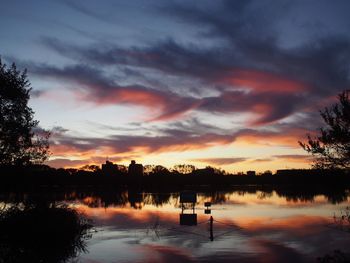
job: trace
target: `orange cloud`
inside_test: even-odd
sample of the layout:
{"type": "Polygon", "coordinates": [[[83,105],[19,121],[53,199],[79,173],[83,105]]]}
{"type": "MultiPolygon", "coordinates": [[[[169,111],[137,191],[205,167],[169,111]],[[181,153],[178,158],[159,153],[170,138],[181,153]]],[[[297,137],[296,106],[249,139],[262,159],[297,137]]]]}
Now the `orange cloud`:
{"type": "MultiPolygon", "coordinates": [[[[105,92],[109,95],[101,94],[99,93],[107,88],[90,86],[90,91],[94,91],[87,95],[88,99],[95,101],[98,105],[113,104],[127,104],[144,107],[152,111],[157,116],[148,118],[153,121],[160,121],[174,119],[195,108],[201,103],[192,98],[182,97],[174,93],[161,91],[138,86],[112,87],[105,92]]],[[[83,97],[85,95],[78,95],[83,97]]]]}
{"type": "Polygon", "coordinates": [[[230,85],[243,87],[247,87],[257,92],[267,92],[290,93],[307,91],[310,87],[308,85],[300,81],[296,80],[292,80],[278,75],[273,73],[254,70],[234,70],[231,75],[222,79],[222,83],[223,82],[230,85]]]}
{"type": "Polygon", "coordinates": [[[259,132],[243,133],[237,137],[236,143],[240,143],[256,145],[279,146],[286,146],[295,148],[299,148],[298,140],[304,140],[306,132],[304,129],[289,129],[289,130],[277,132],[259,132]]]}

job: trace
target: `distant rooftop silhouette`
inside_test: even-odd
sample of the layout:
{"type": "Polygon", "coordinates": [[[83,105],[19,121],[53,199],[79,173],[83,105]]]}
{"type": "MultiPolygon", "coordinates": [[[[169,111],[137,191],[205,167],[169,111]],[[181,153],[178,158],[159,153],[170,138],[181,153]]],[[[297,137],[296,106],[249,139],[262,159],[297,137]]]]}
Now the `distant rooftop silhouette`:
{"type": "Polygon", "coordinates": [[[132,176],[143,176],[143,165],[141,164],[137,164],[135,160],[132,160],[128,168],[128,174],[132,176]]]}

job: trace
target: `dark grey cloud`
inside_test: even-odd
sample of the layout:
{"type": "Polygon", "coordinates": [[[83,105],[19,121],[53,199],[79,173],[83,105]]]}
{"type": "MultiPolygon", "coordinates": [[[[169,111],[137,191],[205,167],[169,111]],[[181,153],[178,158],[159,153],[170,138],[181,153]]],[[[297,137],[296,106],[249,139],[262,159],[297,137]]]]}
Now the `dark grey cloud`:
{"type": "MultiPolygon", "coordinates": [[[[103,44],[90,47],[80,47],[62,43],[55,39],[45,38],[42,43],[63,55],[73,58],[102,65],[121,65],[155,69],[175,75],[186,75],[214,83],[228,77],[235,77],[235,70],[240,69],[258,71],[275,74],[279,77],[291,80],[299,81],[308,85],[310,89],[303,92],[313,92],[317,95],[331,95],[349,86],[349,75],[350,67],[347,62],[350,57],[350,40],[344,36],[335,38],[310,41],[307,45],[293,49],[283,49],[275,43],[268,41],[262,44],[254,40],[237,48],[217,46],[210,49],[204,49],[199,46],[187,46],[181,45],[170,39],[148,47],[132,47],[127,49],[116,46],[107,46],[103,44]]],[[[286,87],[281,87],[281,92],[286,87]]]]}
{"type": "Polygon", "coordinates": [[[68,149],[73,151],[84,152],[94,150],[100,148],[107,147],[111,149],[116,153],[125,153],[130,152],[138,148],[143,148],[146,153],[158,152],[171,150],[178,151],[182,151],[191,149],[206,148],[216,144],[227,144],[232,142],[236,139],[234,135],[225,135],[208,133],[197,135],[183,131],[168,131],[173,135],[161,136],[136,136],[120,135],[110,136],[102,139],[100,138],[85,138],[70,136],[57,136],[52,138],[50,146],[58,152],[57,147],[63,146],[65,150],[68,149]]]}
{"type": "Polygon", "coordinates": [[[67,129],[61,126],[55,126],[50,130],[52,134],[56,134],[60,135],[65,133],[69,131],[69,129],[67,129]]]}
{"type": "MultiPolygon", "coordinates": [[[[310,34],[303,44],[293,48],[286,48],[280,45],[277,38],[289,33],[284,29],[277,29],[275,25],[279,23],[281,19],[278,14],[288,15],[296,4],[290,1],[281,1],[277,3],[269,1],[259,1],[259,3],[250,1],[221,1],[218,9],[203,9],[190,5],[182,5],[166,6],[162,8],[175,17],[199,25],[207,25],[209,29],[208,38],[214,35],[227,39],[229,47],[224,52],[239,54],[240,61],[234,61],[237,66],[249,65],[248,67],[277,73],[290,79],[299,79],[311,84],[319,92],[330,94],[349,85],[349,66],[350,46],[350,35],[335,34],[321,35],[316,38],[310,34]]],[[[344,8],[350,9],[350,5],[346,4],[344,8]]],[[[228,54],[228,59],[232,58],[228,54]]]]}
{"type": "Polygon", "coordinates": [[[105,21],[106,21],[106,17],[107,13],[100,13],[93,9],[91,6],[89,7],[80,3],[78,2],[80,1],[71,1],[63,0],[62,3],[63,3],[74,10],[78,12],[87,16],[92,17],[98,20],[105,21]]]}
{"type": "Polygon", "coordinates": [[[267,124],[284,118],[292,114],[301,107],[303,107],[304,96],[296,94],[295,95],[264,92],[258,94],[250,93],[246,93],[242,91],[226,91],[221,94],[221,96],[213,97],[208,97],[203,100],[200,109],[209,112],[230,113],[237,112],[237,113],[244,112],[251,112],[263,115],[253,122],[256,124],[267,124]]]}
{"type": "Polygon", "coordinates": [[[213,133],[222,134],[228,134],[232,133],[232,130],[228,128],[221,128],[216,125],[215,125],[208,123],[204,123],[200,118],[196,117],[191,117],[193,118],[188,118],[184,120],[176,121],[167,124],[165,128],[153,127],[158,131],[159,131],[164,134],[169,135],[175,135],[179,132],[184,132],[190,134],[199,134],[210,133],[215,134],[213,133]]]}
{"type": "Polygon", "coordinates": [[[187,75],[205,79],[212,78],[221,70],[227,70],[231,64],[224,61],[220,61],[220,58],[229,60],[234,58],[234,54],[226,53],[219,50],[213,50],[196,45],[182,46],[171,38],[162,41],[149,46],[139,45],[135,45],[129,48],[124,48],[115,44],[107,43],[97,43],[91,46],[80,46],[69,44],[53,38],[43,37],[42,44],[64,56],[76,60],[80,60],[89,63],[93,63],[97,65],[112,66],[120,65],[129,66],[134,66],[140,68],[149,68],[175,75],[187,75]]]}
{"type": "Polygon", "coordinates": [[[45,93],[43,90],[31,90],[30,95],[32,97],[37,98],[41,96],[45,93]]]}
{"type": "MultiPolygon", "coordinates": [[[[48,165],[55,168],[72,167],[80,167],[85,165],[94,163],[98,164],[103,163],[106,161],[107,157],[105,156],[93,156],[84,159],[74,160],[67,158],[52,158],[44,163],[48,165]]],[[[108,158],[109,161],[115,162],[119,162],[127,160],[131,160],[137,158],[139,158],[139,156],[133,155],[124,155],[126,156],[121,156],[119,157],[113,156],[113,158],[108,158]]]]}
{"type": "MultiPolygon", "coordinates": [[[[189,24],[195,24],[199,26],[201,34],[208,37],[212,37],[215,36],[227,38],[230,40],[239,38],[242,35],[247,36],[253,33],[252,30],[259,23],[258,18],[263,19],[263,15],[257,11],[260,11],[249,8],[252,6],[253,1],[240,1],[217,1],[217,4],[208,8],[208,5],[189,4],[177,3],[161,6],[159,12],[167,14],[182,22],[185,22],[189,24]]],[[[264,20],[265,24],[267,21],[265,18],[264,20]]]]}
{"type": "Polygon", "coordinates": [[[46,164],[52,167],[58,168],[67,167],[71,167],[82,166],[90,162],[88,161],[90,160],[84,160],[86,159],[80,160],[73,160],[65,158],[54,158],[56,159],[52,159],[46,162],[46,164]]]}

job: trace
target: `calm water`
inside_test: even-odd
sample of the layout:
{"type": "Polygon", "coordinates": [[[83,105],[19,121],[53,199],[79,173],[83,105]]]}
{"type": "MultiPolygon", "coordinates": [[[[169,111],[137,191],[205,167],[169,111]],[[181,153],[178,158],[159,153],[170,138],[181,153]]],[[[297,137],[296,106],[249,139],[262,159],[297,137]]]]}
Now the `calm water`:
{"type": "MultiPolygon", "coordinates": [[[[291,194],[272,191],[267,192],[257,191],[236,190],[228,192],[198,193],[194,212],[189,207],[182,212],[188,214],[196,213],[197,221],[196,226],[180,225],[181,207],[179,193],[142,193],[127,191],[104,194],[88,193],[81,194],[74,192],[66,193],[52,199],[59,203],[63,202],[92,220],[94,226],[91,237],[86,239],[86,251],[78,253],[78,262],[118,262],[317,262],[317,257],[322,257],[336,249],[349,254],[350,234],[346,224],[342,226],[334,221],[334,215],[339,216],[350,204],[349,191],[329,194],[291,194]],[[204,202],[211,202],[210,214],[205,213],[204,202]],[[213,217],[212,228],[209,220],[213,217]]],[[[13,194],[7,194],[0,204],[13,205],[28,201],[28,195],[17,196],[13,194]]]]}

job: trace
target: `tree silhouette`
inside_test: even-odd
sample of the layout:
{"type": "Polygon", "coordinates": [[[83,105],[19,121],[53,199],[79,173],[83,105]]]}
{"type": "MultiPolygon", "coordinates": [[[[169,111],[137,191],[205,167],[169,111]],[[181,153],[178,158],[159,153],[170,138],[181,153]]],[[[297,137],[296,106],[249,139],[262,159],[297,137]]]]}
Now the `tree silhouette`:
{"type": "Polygon", "coordinates": [[[161,165],[157,165],[153,168],[152,173],[154,175],[168,175],[170,173],[168,169],[165,167],[161,165]]]}
{"type": "Polygon", "coordinates": [[[54,263],[73,262],[83,252],[87,251],[87,245],[86,241],[90,239],[92,234],[92,222],[87,217],[73,209],[62,205],[49,204],[45,205],[28,204],[23,207],[15,205],[0,211],[0,262],[12,263],[27,262],[47,262],[54,263]]]}
{"type": "Polygon", "coordinates": [[[33,118],[34,112],[28,105],[31,89],[29,81],[27,78],[26,69],[22,72],[17,69],[14,62],[10,68],[2,62],[0,57],[0,165],[25,165],[41,163],[47,159],[49,154],[48,149],[49,147],[48,140],[50,133],[38,127],[38,121],[33,118]]]}
{"type": "Polygon", "coordinates": [[[329,108],[326,107],[323,111],[319,111],[326,125],[324,128],[320,128],[320,134],[316,137],[312,137],[308,134],[308,142],[306,143],[298,141],[303,149],[314,156],[315,158],[314,168],[350,168],[350,102],[349,98],[350,90],[347,90],[338,95],[339,102],[329,108]]]}
{"type": "Polygon", "coordinates": [[[85,165],[79,168],[81,170],[87,171],[96,172],[100,171],[102,169],[98,166],[96,165],[92,165],[86,164],[88,165],[85,165]]]}
{"type": "Polygon", "coordinates": [[[185,164],[178,164],[174,166],[173,170],[176,171],[181,174],[189,174],[193,172],[197,168],[193,165],[185,164]]]}

